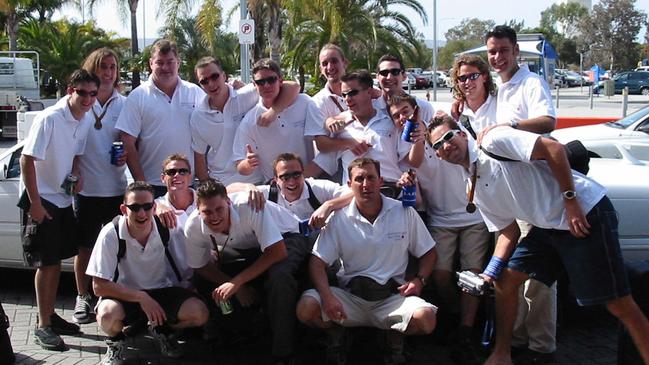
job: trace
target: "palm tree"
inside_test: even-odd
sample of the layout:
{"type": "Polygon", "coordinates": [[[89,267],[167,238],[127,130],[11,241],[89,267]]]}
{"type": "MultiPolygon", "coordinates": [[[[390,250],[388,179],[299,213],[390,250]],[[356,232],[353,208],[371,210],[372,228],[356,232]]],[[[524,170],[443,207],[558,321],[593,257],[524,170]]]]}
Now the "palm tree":
{"type": "Polygon", "coordinates": [[[28,7],[30,3],[29,0],[0,0],[0,13],[2,13],[4,17],[5,30],[9,40],[9,50],[12,51],[17,50],[17,38],[20,21],[29,14],[28,7]]]}

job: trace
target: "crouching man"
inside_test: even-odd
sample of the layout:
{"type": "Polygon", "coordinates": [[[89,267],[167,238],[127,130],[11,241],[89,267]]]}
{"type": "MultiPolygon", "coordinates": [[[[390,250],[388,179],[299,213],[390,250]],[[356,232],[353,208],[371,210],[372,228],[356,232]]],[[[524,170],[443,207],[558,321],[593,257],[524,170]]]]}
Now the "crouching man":
{"type": "Polygon", "coordinates": [[[469,196],[474,195],[475,201],[490,231],[500,231],[494,254],[482,275],[489,281],[495,281],[497,330],[495,349],[485,365],[511,364],[510,343],[517,305],[518,287],[531,276],[550,287],[556,279],[556,274],[566,269],[579,305],[593,305],[602,304],[627,327],[645,363],[649,363],[649,322],[632,298],[624,270],[617,232],[617,215],[602,186],[579,173],[571,171],[563,145],[555,141],[527,132],[507,127],[495,128],[482,138],[482,146],[478,146],[462,132],[452,118],[437,118],[428,128],[427,139],[440,158],[464,167],[465,177],[472,182],[469,196]],[[534,225],[527,236],[517,245],[520,231],[515,219],[521,219],[534,225]]]}
{"type": "Polygon", "coordinates": [[[93,289],[100,298],[96,309],[98,326],[108,335],[107,344],[109,350],[101,363],[114,365],[123,363],[122,353],[124,336],[122,330],[124,326],[138,321],[145,316],[148,321],[151,334],[159,343],[163,355],[174,358],[182,357],[182,351],[173,336],[173,329],[202,326],[208,320],[208,311],[206,305],[189,290],[173,286],[167,272],[167,266],[171,265],[179,276],[176,266],[167,248],[174,237],[154,219],[154,188],[145,182],[134,182],[127,187],[123,204],[119,207],[123,215],[117,218],[102,229],[92,252],[86,273],[93,278],[93,289]]]}
{"type": "Polygon", "coordinates": [[[403,352],[403,334],[430,334],[436,325],[436,307],[418,297],[432,270],[436,260],[435,243],[415,210],[409,207],[403,207],[401,202],[382,196],[380,190],[382,183],[379,162],[368,158],[360,158],[351,162],[348,167],[349,185],[354,195],[352,202],[346,207],[334,213],[316,241],[310,262],[309,269],[315,288],[305,292],[298,303],[297,312],[298,318],[305,324],[324,329],[328,332],[327,364],[345,364],[346,358],[344,327],[370,326],[386,330],[387,350],[384,358],[386,364],[404,363],[403,352]],[[342,262],[342,268],[338,273],[339,287],[331,287],[327,280],[325,269],[339,258],[342,262]],[[407,281],[405,275],[409,253],[419,258],[417,276],[407,281]]]}

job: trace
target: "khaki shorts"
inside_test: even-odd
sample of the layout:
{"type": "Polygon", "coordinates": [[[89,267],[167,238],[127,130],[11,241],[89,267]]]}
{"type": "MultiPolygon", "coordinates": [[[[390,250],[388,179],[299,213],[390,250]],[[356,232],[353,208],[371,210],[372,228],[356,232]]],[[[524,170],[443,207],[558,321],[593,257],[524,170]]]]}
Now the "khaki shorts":
{"type": "MultiPolygon", "coordinates": [[[[335,322],[342,326],[347,327],[369,326],[384,329],[392,329],[401,332],[405,332],[408,326],[410,320],[417,309],[424,308],[431,308],[437,313],[437,307],[416,296],[403,297],[399,293],[380,301],[367,301],[350,293],[338,287],[331,287],[332,293],[341,303],[345,312],[347,319],[335,322]]],[[[315,289],[310,289],[304,292],[302,296],[308,296],[313,298],[322,304],[319,294],[315,289]]],[[[324,321],[330,321],[329,317],[322,310],[322,317],[324,321]]]]}
{"type": "Polygon", "coordinates": [[[460,259],[460,271],[471,269],[483,270],[485,259],[489,245],[490,234],[484,223],[478,223],[470,226],[445,228],[443,227],[428,227],[431,234],[436,243],[437,259],[434,270],[455,271],[454,264],[454,258],[457,250],[459,249],[460,259]]]}

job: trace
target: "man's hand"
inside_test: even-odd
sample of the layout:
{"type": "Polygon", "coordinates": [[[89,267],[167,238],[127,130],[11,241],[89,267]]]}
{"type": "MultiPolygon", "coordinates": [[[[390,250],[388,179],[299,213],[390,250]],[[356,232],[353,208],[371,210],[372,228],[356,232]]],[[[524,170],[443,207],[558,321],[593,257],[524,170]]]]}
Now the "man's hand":
{"type": "Polygon", "coordinates": [[[73,194],[77,194],[82,191],[83,187],[83,181],[84,183],[83,176],[76,174],[75,177],[76,175],[78,179],[74,186],[73,193],[73,194]]]}
{"type": "Polygon", "coordinates": [[[148,319],[154,326],[161,325],[165,322],[167,318],[165,312],[159,304],[159,303],[149,296],[146,292],[142,291],[138,302],[142,310],[146,315],[148,319]]]}
{"type": "Polygon", "coordinates": [[[338,299],[332,295],[331,296],[326,298],[326,299],[321,297],[322,301],[323,309],[326,315],[333,321],[340,322],[347,319],[347,317],[342,305],[338,299]]]}
{"type": "Polygon", "coordinates": [[[246,159],[247,163],[251,169],[255,169],[259,166],[260,162],[258,154],[254,152],[251,145],[247,144],[246,145],[246,159]]]}
{"type": "Polygon", "coordinates": [[[163,204],[156,204],[156,209],[155,214],[160,220],[163,226],[167,228],[171,229],[175,228],[177,223],[176,221],[177,219],[176,214],[174,209],[163,204]]]}
{"type": "Polygon", "coordinates": [[[257,121],[257,125],[261,126],[262,127],[268,127],[272,122],[276,121],[276,120],[278,116],[280,114],[271,107],[261,114],[257,121]]]}
{"type": "Polygon", "coordinates": [[[238,292],[240,287],[233,282],[229,281],[222,284],[213,291],[212,294],[213,299],[217,302],[224,301],[229,299],[238,292]]]}
{"type": "Polygon", "coordinates": [[[423,122],[419,121],[417,123],[417,127],[412,130],[410,134],[411,143],[414,144],[422,142],[425,140],[426,129],[426,125],[423,122]]]}
{"type": "Polygon", "coordinates": [[[414,278],[416,279],[407,282],[397,288],[401,296],[419,296],[423,287],[423,283],[417,278],[414,278]]]}
{"type": "Polygon", "coordinates": [[[40,201],[31,204],[29,211],[29,215],[31,216],[32,220],[39,224],[44,223],[42,222],[46,219],[51,220],[52,218],[50,214],[47,211],[42,205],[40,201]]]}
{"type": "Polygon", "coordinates": [[[264,207],[265,203],[265,198],[263,194],[255,185],[251,184],[247,184],[246,189],[248,196],[248,204],[256,211],[262,211],[264,207]]]}
{"type": "Polygon", "coordinates": [[[116,162],[117,162],[116,166],[122,166],[127,163],[127,158],[128,154],[125,148],[124,150],[123,148],[121,156],[118,158],[116,162]]]}
{"type": "Polygon", "coordinates": [[[327,218],[330,216],[333,211],[333,207],[325,202],[317,209],[313,212],[309,219],[309,226],[316,228],[321,228],[325,226],[327,218]]]}
{"type": "Polygon", "coordinates": [[[407,171],[402,173],[401,177],[399,179],[396,183],[397,187],[410,186],[414,185],[416,182],[416,177],[415,173],[410,173],[407,171]]]}
{"type": "Polygon", "coordinates": [[[347,126],[352,123],[353,123],[354,119],[347,120],[341,119],[339,119],[329,118],[326,125],[327,129],[330,133],[337,133],[342,132],[345,128],[347,126]]]}
{"type": "Polygon", "coordinates": [[[354,155],[360,157],[361,157],[367,153],[372,146],[372,145],[364,141],[359,142],[354,140],[353,142],[352,140],[352,146],[349,148],[354,155]]]}
{"type": "Polygon", "coordinates": [[[244,307],[248,307],[255,303],[257,296],[255,290],[247,285],[242,285],[238,292],[235,295],[240,304],[244,307]]]}
{"type": "Polygon", "coordinates": [[[241,81],[242,80],[236,79],[234,79],[230,81],[230,85],[236,90],[237,90],[244,87],[246,84],[241,81]]]}
{"type": "Polygon", "coordinates": [[[565,205],[569,228],[572,235],[579,238],[584,238],[590,234],[589,229],[591,227],[584,214],[579,203],[575,198],[570,200],[565,200],[565,205]]]}
{"type": "Polygon", "coordinates": [[[454,100],[451,107],[451,115],[453,119],[457,121],[462,113],[464,109],[464,102],[460,100],[454,100]]]}

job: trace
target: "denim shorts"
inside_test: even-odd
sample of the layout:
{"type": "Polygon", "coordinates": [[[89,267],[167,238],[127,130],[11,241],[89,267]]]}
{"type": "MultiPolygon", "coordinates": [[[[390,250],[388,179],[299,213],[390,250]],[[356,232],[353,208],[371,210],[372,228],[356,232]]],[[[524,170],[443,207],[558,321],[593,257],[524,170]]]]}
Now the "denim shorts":
{"type": "Polygon", "coordinates": [[[595,305],[604,303],[630,294],[630,290],[618,239],[618,221],[616,211],[608,198],[604,197],[587,215],[587,219],[591,226],[589,235],[584,238],[573,237],[569,231],[562,230],[542,229],[534,226],[529,234],[519,243],[508,264],[510,269],[528,274],[531,277],[549,286],[557,279],[557,275],[565,269],[579,305],[595,305]]]}

